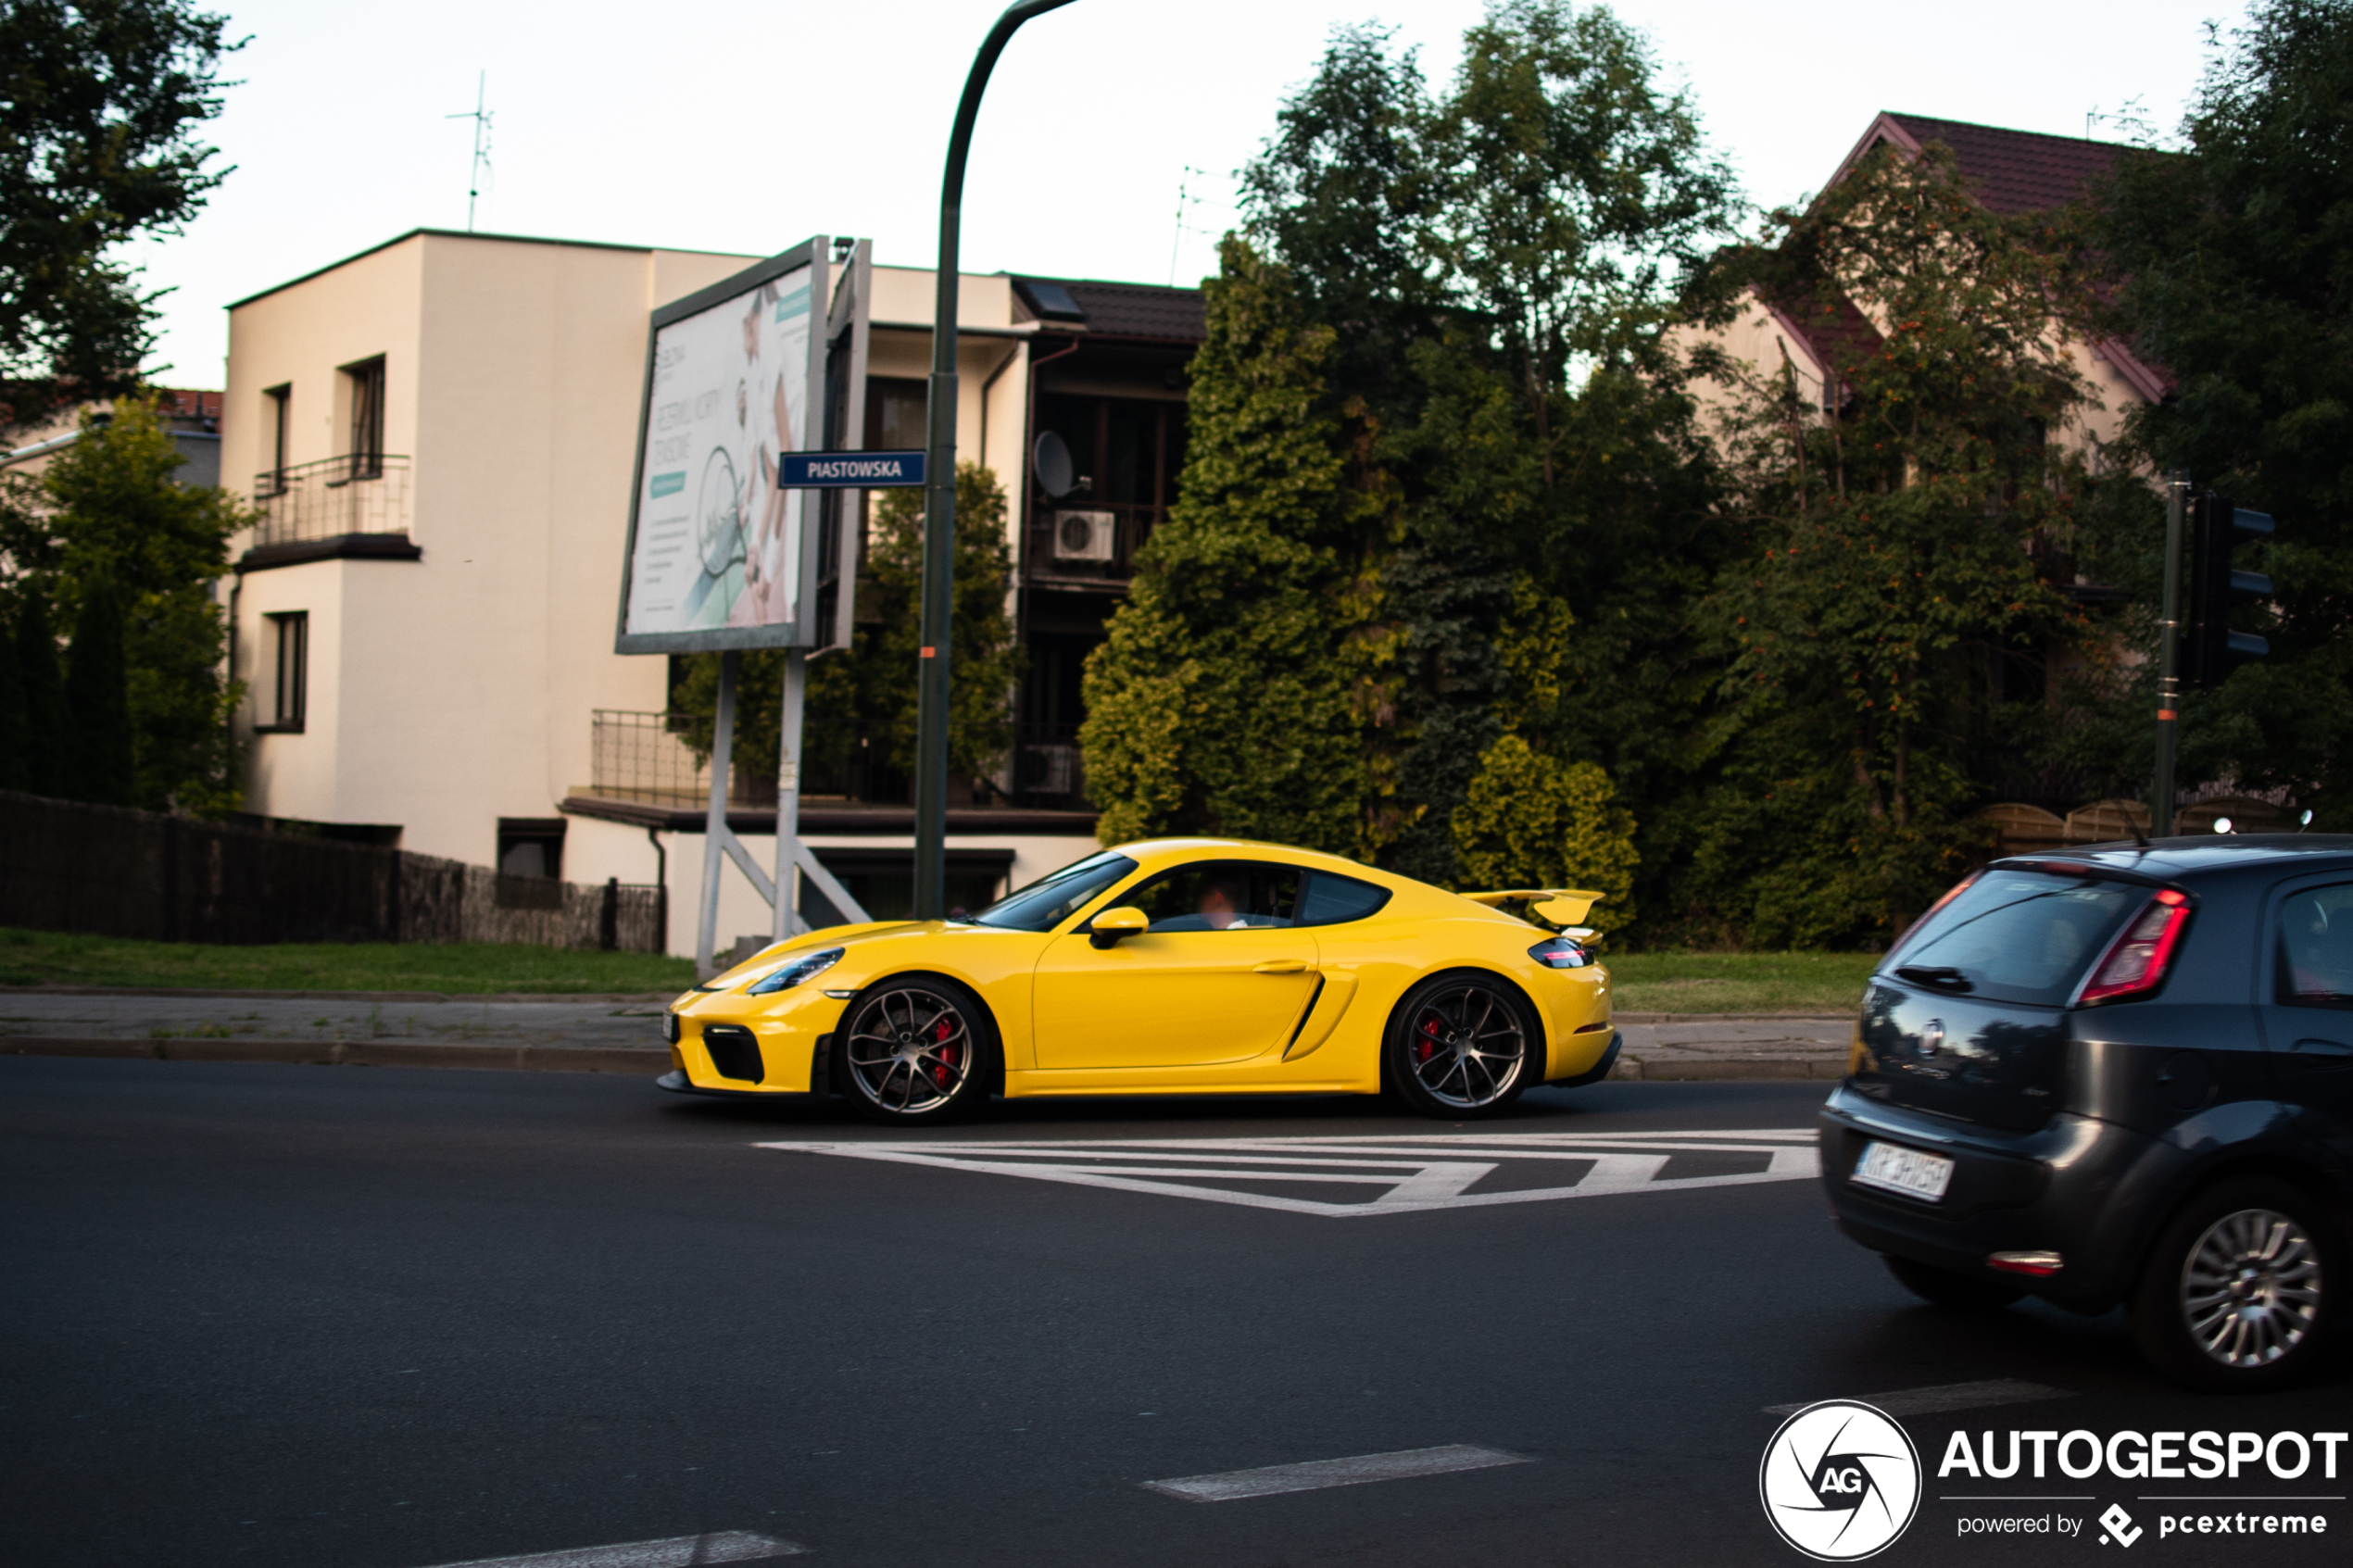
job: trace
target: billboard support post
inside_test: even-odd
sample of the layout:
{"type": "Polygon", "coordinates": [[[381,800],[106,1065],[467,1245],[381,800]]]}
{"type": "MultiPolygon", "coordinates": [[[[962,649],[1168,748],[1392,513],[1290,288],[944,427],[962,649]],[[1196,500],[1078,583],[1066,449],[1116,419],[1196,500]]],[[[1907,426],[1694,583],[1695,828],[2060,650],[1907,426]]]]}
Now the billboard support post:
{"type": "Polygon", "coordinates": [[[956,433],[961,201],[970,141],[988,79],[1011,35],[1026,20],[1069,4],[1072,0],[1016,0],[996,20],[974,59],[953,122],[942,184],[927,425],[928,470],[923,557],[919,660],[913,916],[920,921],[945,916],[946,795],[948,785],[956,433]]]}
{"type": "Polygon", "coordinates": [[[726,819],[736,692],[740,653],[731,648],[722,653],[715,709],[703,876],[696,952],[698,980],[708,980],[718,972],[715,960],[721,859],[730,831],[726,819]]]}
{"type": "Polygon", "coordinates": [[[779,942],[811,929],[798,909],[796,868],[803,853],[798,829],[799,760],[801,756],[807,653],[795,647],[786,652],[782,681],[777,793],[777,821],[774,882],[777,896],[773,900],[772,939],[779,942]]]}

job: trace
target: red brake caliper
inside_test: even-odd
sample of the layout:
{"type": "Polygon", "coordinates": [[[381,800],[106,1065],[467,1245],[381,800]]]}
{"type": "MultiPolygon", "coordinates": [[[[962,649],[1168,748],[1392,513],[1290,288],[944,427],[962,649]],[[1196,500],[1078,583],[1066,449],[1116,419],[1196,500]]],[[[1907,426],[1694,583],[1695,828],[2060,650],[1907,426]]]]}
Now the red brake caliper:
{"type": "Polygon", "coordinates": [[[1420,1033],[1423,1037],[1416,1042],[1416,1061],[1427,1062],[1436,1051],[1441,1025],[1436,1014],[1426,1014],[1420,1027],[1420,1033]]]}
{"type": "MultiPolygon", "coordinates": [[[[961,1060],[961,1047],[948,1047],[937,1052],[941,1061],[934,1067],[932,1074],[936,1085],[945,1089],[951,1081],[950,1067],[961,1060]]],[[[937,1022],[934,1029],[935,1042],[944,1042],[954,1033],[953,1028],[949,1019],[943,1015],[937,1022]]]]}

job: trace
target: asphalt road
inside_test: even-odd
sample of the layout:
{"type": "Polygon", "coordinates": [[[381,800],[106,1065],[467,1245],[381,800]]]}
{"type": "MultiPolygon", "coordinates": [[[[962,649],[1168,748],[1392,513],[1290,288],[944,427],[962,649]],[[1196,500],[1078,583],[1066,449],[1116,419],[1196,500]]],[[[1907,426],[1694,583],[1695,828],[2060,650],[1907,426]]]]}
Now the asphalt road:
{"type": "MultiPolygon", "coordinates": [[[[1620,1084],[1533,1094],[1507,1122],[1455,1129],[1352,1101],[1019,1105],[957,1130],[888,1141],[842,1112],[680,1099],[618,1077],[0,1057],[0,1559],[48,1568],[408,1568],[724,1532],[800,1544],[820,1562],[851,1564],[1308,1565],[1797,1562],[1759,1508],[1757,1469],[1780,1404],[2008,1378],[2066,1398],[1903,1418],[1930,1474],[1913,1526],[1879,1562],[2342,1562],[2353,1512],[2337,1500],[2293,1504],[2330,1522],[2322,1538],[2159,1538],[2144,1481],[2049,1482],[2083,1502],[1962,1505],[1933,1468],[1956,1428],[2343,1429],[2348,1384],[2240,1401],[2178,1393],[2141,1368],[2119,1323],[2029,1308],[1973,1316],[1918,1305],[1828,1224],[1816,1183],[1788,1175],[1809,1120],[1820,1085],[1620,1084]],[[1144,1484],[1453,1445],[1496,1450],[1488,1467],[1202,1503],[1144,1484]],[[2130,1555],[2079,1536],[1961,1537],[1969,1514],[2091,1515],[2116,1500],[2137,1515],[2130,1555]]],[[[2171,1489],[2220,1496],[2341,1496],[2317,1474],[2171,1489]]]]}

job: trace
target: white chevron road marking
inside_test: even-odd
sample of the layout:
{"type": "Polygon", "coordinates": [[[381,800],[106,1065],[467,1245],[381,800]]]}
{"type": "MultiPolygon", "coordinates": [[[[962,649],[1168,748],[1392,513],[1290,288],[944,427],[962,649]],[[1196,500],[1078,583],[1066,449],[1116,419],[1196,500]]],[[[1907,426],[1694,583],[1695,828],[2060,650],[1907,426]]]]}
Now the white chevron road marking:
{"type": "Polygon", "coordinates": [[[1322,1217],[1354,1217],[1801,1180],[1819,1175],[1810,1129],[1756,1129],[1730,1132],[1597,1134],[1540,1133],[1186,1139],[764,1142],[755,1147],[786,1152],[857,1159],[1204,1200],[1322,1217]],[[1515,1162],[1579,1165],[1564,1182],[1499,1190],[1475,1190],[1500,1168],[1515,1162]],[[1358,1200],[1321,1199],[1205,1182],[1378,1189],[1358,1200]],[[1711,1157],[1710,1165],[1735,1164],[1736,1170],[1666,1174],[1678,1157],[1711,1157]]]}

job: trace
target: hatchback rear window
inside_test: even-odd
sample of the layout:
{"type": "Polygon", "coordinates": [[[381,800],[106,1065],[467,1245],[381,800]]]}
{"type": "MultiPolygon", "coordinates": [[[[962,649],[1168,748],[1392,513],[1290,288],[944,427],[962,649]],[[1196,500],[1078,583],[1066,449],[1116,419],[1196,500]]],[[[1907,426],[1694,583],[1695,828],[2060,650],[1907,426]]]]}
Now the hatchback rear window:
{"type": "Polygon", "coordinates": [[[1936,986],[1996,1000],[2046,1006],[2062,1006],[2129,916],[2147,902],[2152,890],[2141,884],[2081,876],[1996,869],[1987,872],[1931,916],[1883,967],[1908,980],[1927,977],[1936,986]]]}

